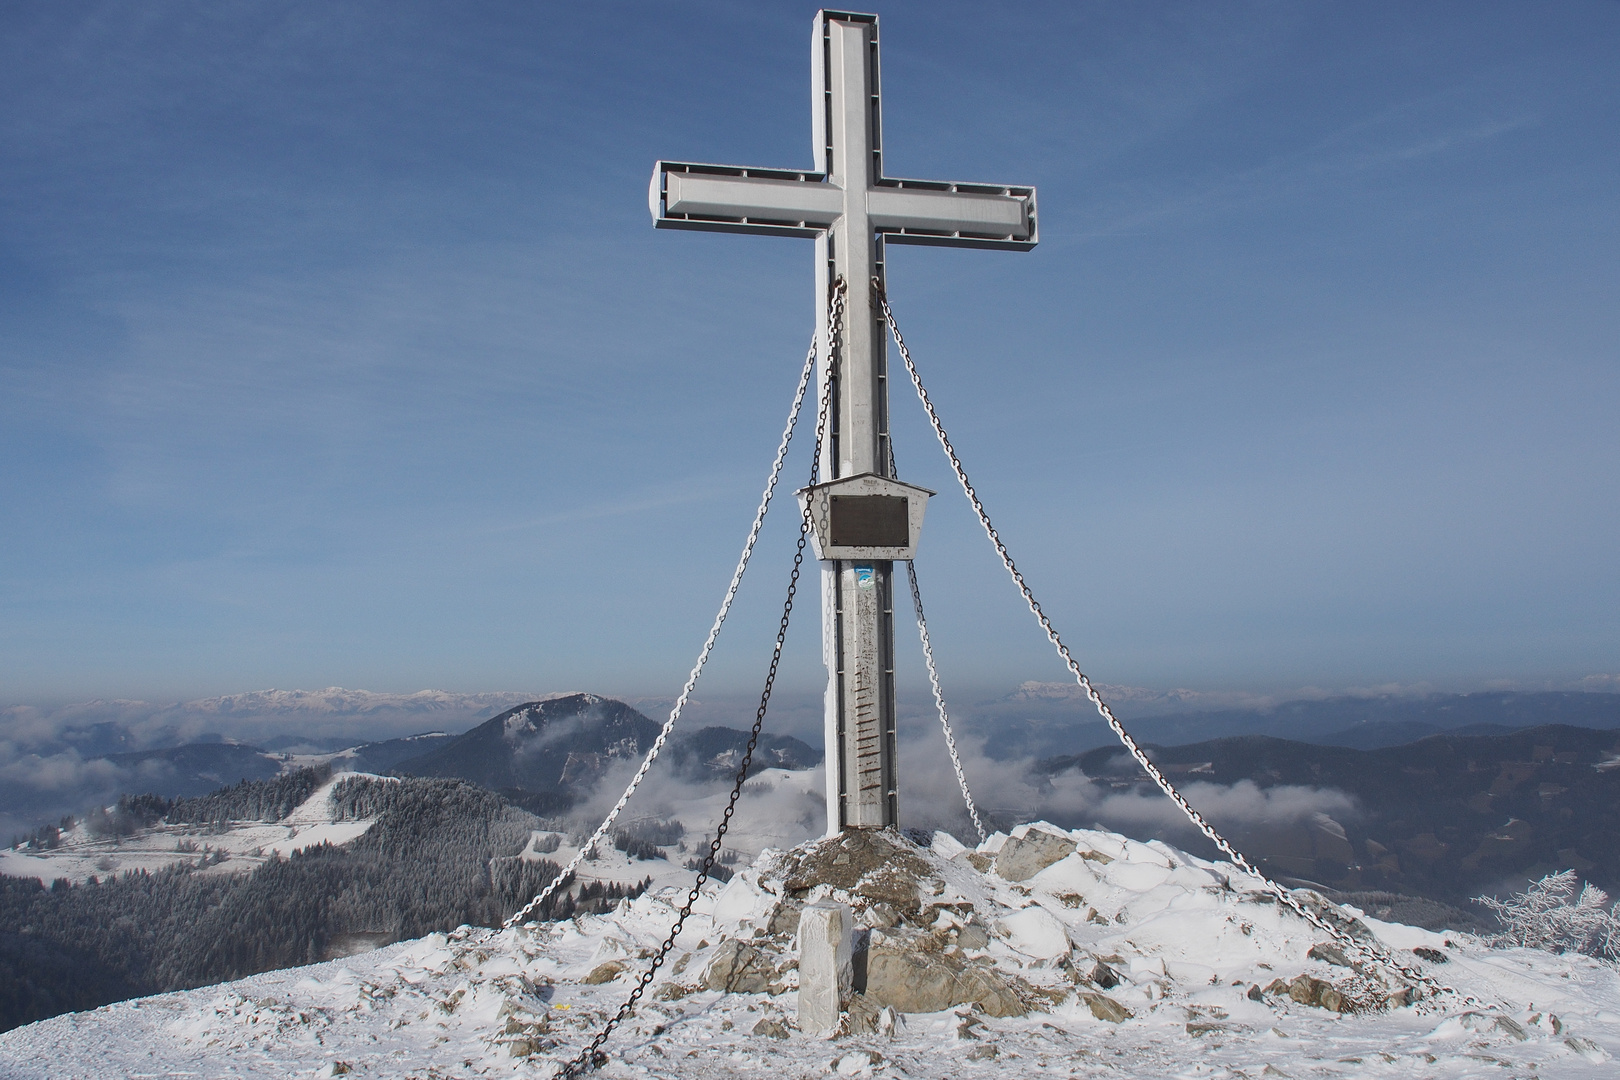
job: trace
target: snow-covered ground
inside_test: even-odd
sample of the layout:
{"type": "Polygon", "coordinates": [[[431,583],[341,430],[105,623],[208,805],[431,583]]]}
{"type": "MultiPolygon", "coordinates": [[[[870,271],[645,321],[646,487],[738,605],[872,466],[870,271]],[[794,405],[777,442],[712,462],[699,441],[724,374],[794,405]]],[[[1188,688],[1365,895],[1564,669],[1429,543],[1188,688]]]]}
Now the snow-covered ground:
{"type": "MultiPolygon", "coordinates": [[[[877,869],[892,900],[894,865],[918,865],[912,923],[932,926],[933,956],[994,973],[1023,1003],[1010,1011],[965,1005],[896,1017],[881,1013],[872,1032],[829,1039],[796,1030],[796,952],[783,913],[821,898],[850,903],[874,925],[871,956],[901,933],[864,885],[803,887],[803,868],[813,855],[834,866],[834,840],[792,853],[768,852],[726,886],[711,888],[634,1016],[608,1040],[604,1077],[862,1076],[1545,1077],[1612,1077],[1620,1044],[1620,974],[1587,957],[1487,948],[1471,938],[1385,923],[1346,910],[1346,926],[1369,929],[1400,962],[1420,965],[1460,993],[1364,1013],[1334,1012],[1265,988],[1306,975],[1354,994],[1380,977],[1354,973],[1320,948],[1325,936],[1278,906],[1228,865],[1203,862],[1165,845],[1041,825],[1034,837],[1023,827],[969,852],[945,836],[877,869]],[[723,993],[707,986],[737,942],[780,951],[782,962],[767,973],[775,993],[723,993]],[[1042,843],[1057,855],[1025,857],[1042,843]]],[[[0,1074],[9,1078],[203,1076],[550,1077],[617,1008],[671,924],[682,893],[673,885],[597,916],[503,933],[465,928],[350,958],[56,1018],[0,1035],[0,1074]]]]}
{"type": "Polygon", "coordinates": [[[201,864],[222,853],[226,860],[207,867],[206,873],[248,873],[274,855],[289,856],[292,852],[329,842],[340,847],[362,835],[372,826],[372,819],[335,822],[330,796],[340,780],[363,774],[343,773],[333,777],[279,822],[234,822],[219,826],[208,824],[161,825],[121,838],[91,837],[82,824],[62,834],[62,847],[46,851],[26,852],[13,849],[0,850],[0,875],[37,878],[45,885],[61,877],[80,884],[92,876],[103,877],[138,871],[154,872],[167,866],[185,862],[201,864]]]}

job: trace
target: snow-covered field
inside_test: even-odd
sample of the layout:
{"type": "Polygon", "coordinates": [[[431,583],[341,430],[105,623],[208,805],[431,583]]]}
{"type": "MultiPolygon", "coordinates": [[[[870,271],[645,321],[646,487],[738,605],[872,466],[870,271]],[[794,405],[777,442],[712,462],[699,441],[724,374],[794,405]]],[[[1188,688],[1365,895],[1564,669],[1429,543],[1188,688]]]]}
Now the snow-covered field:
{"type": "Polygon", "coordinates": [[[156,826],[123,838],[99,838],[89,835],[82,823],[62,834],[62,846],[45,852],[26,852],[13,849],[0,850],[0,875],[34,878],[47,885],[61,877],[80,884],[92,876],[103,877],[144,870],[151,873],[177,863],[209,864],[204,873],[248,873],[276,854],[283,856],[324,843],[343,845],[366,833],[373,820],[335,821],[329,797],[340,780],[363,774],[345,773],[334,776],[284,819],[277,822],[233,822],[222,826],[193,824],[156,826]]]}
{"type": "MultiPolygon", "coordinates": [[[[872,1032],[829,1038],[797,1031],[794,943],[778,917],[792,905],[826,897],[876,914],[859,888],[788,889],[789,869],[804,853],[769,853],[727,885],[710,889],[637,1013],[607,1042],[606,1077],[824,1076],[1173,1076],[1608,1077],[1620,1045],[1620,980],[1615,969],[1581,956],[1490,949],[1464,936],[1360,919],[1402,963],[1418,963],[1476,1003],[1449,994],[1381,1011],[1341,1014],[1264,988],[1307,975],[1351,992],[1366,976],[1309,954],[1324,936],[1271,902],[1230,867],[1108,833],[1040,827],[1064,840],[1070,853],[1016,881],[1000,834],[971,853],[942,834],[924,850],[918,911],[938,919],[939,955],[996,972],[1030,1009],[1021,1016],[969,1005],[907,1015],[878,1014],[872,1032]],[[766,993],[725,993],[707,987],[734,941],[782,950],[766,993]]],[[[552,1076],[618,1006],[670,925],[681,891],[673,885],[598,916],[505,933],[466,928],[350,958],[56,1018],[0,1035],[0,1074],[9,1078],[352,1075],[358,1077],[552,1076]]],[[[873,930],[872,956],[897,930],[873,930]]]]}

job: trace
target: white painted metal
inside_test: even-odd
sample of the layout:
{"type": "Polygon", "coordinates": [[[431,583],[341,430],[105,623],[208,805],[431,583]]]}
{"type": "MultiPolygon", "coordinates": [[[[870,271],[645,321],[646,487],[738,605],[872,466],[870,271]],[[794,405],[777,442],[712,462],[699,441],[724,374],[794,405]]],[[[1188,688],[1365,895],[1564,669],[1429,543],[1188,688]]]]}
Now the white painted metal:
{"type": "Polygon", "coordinates": [[[796,492],[802,512],[807,506],[811,513],[812,532],[810,540],[819,560],[908,561],[914,558],[928,499],[936,493],[928,489],[872,474],[861,474],[803,488],[796,492]],[[858,546],[836,543],[831,534],[831,499],[836,496],[868,496],[873,495],[907,499],[909,543],[903,545],[887,546],[858,546]]]}
{"type": "MultiPolygon", "coordinates": [[[[815,237],[822,383],[831,383],[836,400],[823,450],[822,475],[830,480],[860,476],[889,477],[887,380],[884,326],[869,285],[884,278],[884,243],[1029,250],[1037,241],[1036,193],[1033,187],[893,179],[883,175],[877,16],[824,10],[814,17],[812,45],[812,114],[814,167],[810,172],[663,161],[655,163],[648,202],[656,227],[815,237]],[[840,340],[831,342],[825,301],[839,279],[847,285],[846,307],[840,340]]],[[[823,559],[823,652],[829,675],[826,703],[829,833],[846,828],[891,826],[897,819],[893,647],[892,560],[823,559]]]]}
{"type": "MultiPolygon", "coordinates": [[[[829,227],[845,213],[845,193],[818,173],[801,173],[785,179],[780,172],[664,161],[656,163],[648,200],[657,227],[739,231],[801,235],[829,227]]],[[[883,234],[888,242],[956,246],[991,246],[1027,250],[1035,245],[1034,189],[883,180],[864,193],[864,213],[873,229],[883,234]]]]}

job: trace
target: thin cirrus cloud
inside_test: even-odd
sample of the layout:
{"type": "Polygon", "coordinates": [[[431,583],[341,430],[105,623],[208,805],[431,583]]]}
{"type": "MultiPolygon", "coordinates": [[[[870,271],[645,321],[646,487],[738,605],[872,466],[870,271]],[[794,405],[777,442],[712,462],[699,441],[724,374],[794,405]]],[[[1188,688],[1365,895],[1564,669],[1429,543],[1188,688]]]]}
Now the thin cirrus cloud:
{"type": "MultiPolygon", "coordinates": [[[[735,562],[814,318],[809,243],[653,231],[644,190],[655,157],[807,168],[806,10],[792,4],[584,7],[561,23],[541,7],[417,2],[260,8],[90,5],[7,10],[0,25],[0,638],[0,683],[12,701],[192,697],[259,686],[570,686],[630,696],[678,688],[735,562]]],[[[1099,679],[1146,686],[1339,687],[1397,682],[1465,689],[1504,679],[1540,685],[1609,670],[1619,584],[1604,540],[1619,527],[1614,294],[1615,5],[1575,4],[1534,16],[1508,3],[1463,8],[1026,5],[1017,42],[972,32],[981,8],[895,2],[884,7],[885,162],[898,175],[1038,183],[1043,243],[1030,255],[892,249],[889,290],[937,403],[1016,554],[1099,679]]],[[[996,690],[1056,675],[958,494],[907,391],[892,403],[896,450],[908,478],[937,490],[921,558],[936,642],[954,685],[996,690]]],[[[745,694],[757,645],[771,637],[796,530],[784,498],[758,555],[712,674],[714,692],[745,694]]],[[[820,661],[808,632],[784,678],[813,693],[820,661]]],[[[783,492],[808,476],[809,431],[800,429],[783,492]]]]}

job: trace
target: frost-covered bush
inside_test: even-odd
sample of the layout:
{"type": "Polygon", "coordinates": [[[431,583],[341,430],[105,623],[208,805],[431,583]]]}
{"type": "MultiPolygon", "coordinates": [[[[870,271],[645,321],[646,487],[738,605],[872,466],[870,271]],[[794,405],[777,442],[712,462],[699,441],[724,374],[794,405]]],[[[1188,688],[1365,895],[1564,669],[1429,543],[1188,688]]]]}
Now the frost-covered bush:
{"type": "Polygon", "coordinates": [[[1538,948],[1553,952],[1576,952],[1611,961],[1620,960],[1620,915],[1605,892],[1586,882],[1576,893],[1577,875],[1572,869],[1546,876],[1505,900],[1482,896],[1473,899],[1494,913],[1505,929],[1493,941],[1497,944],[1538,948]]]}

